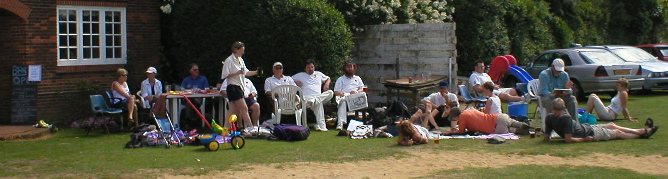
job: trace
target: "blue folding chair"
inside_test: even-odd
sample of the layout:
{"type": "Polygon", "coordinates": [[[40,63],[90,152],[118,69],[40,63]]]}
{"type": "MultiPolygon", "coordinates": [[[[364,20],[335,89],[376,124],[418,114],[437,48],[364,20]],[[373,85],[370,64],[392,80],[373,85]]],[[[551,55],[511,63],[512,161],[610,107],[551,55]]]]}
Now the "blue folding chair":
{"type": "Polygon", "coordinates": [[[468,108],[469,104],[473,103],[476,108],[478,107],[478,105],[486,103],[487,99],[488,98],[478,97],[476,98],[472,97],[467,88],[465,85],[458,85],[459,92],[463,99],[463,101],[466,105],[465,109],[466,108],[468,108]]]}
{"type": "MultiPolygon", "coordinates": [[[[104,96],[98,95],[90,95],[91,109],[95,117],[93,121],[93,125],[96,122],[99,116],[106,116],[121,115],[123,111],[120,109],[113,109],[108,106],[103,97],[104,96]]],[[[107,133],[109,132],[108,126],[104,122],[104,126],[107,133]]],[[[93,127],[89,127],[86,136],[89,134],[93,127]]]]}

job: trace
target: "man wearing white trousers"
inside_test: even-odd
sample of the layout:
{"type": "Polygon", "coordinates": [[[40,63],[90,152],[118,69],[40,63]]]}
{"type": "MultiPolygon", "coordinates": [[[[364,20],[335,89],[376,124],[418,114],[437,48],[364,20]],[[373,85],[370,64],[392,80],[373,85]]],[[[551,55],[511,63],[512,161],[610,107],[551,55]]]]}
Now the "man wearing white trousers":
{"type": "Polygon", "coordinates": [[[334,89],[334,95],[336,95],[336,100],[338,104],[338,113],[337,111],[338,119],[337,130],[342,130],[344,125],[347,121],[347,115],[348,111],[347,104],[348,97],[352,94],[363,93],[364,84],[362,80],[359,76],[355,75],[356,67],[354,62],[350,60],[346,60],[343,67],[344,75],[338,78],[335,84],[334,89]]]}
{"type": "Polygon", "coordinates": [[[315,65],[313,60],[309,59],[304,63],[305,71],[294,75],[292,77],[295,82],[302,90],[304,94],[304,97],[307,102],[307,107],[311,109],[315,114],[317,123],[314,127],[316,131],[328,131],[325,123],[323,103],[332,99],[334,93],[329,88],[331,81],[330,77],[326,75],[319,71],[315,71],[315,65]]]}

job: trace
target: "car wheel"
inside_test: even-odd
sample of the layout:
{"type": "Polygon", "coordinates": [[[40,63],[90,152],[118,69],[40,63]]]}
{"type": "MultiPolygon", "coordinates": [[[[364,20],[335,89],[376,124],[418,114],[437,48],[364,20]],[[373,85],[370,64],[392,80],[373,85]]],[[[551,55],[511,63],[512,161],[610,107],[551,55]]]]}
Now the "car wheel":
{"type": "Polygon", "coordinates": [[[573,85],[571,89],[572,89],[573,93],[572,95],[575,96],[578,101],[584,101],[585,99],[584,91],[583,90],[581,86],[578,81],[573,81],[573,85]]]}

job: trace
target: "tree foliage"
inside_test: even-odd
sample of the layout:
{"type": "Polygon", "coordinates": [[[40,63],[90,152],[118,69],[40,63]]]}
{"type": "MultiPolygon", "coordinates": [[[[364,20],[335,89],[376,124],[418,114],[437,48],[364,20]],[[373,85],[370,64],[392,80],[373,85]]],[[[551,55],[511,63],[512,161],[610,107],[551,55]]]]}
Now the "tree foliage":
{"type": "Polygon", "coordinates": [[[362,26],[367,25],[390,24],[404,24],[427,23],[439,23],[451,21],[451,15],[455,9],[448,5],[447,0],[327,0],[331,3],[344,15],[347,24],[351,27],[353,31],[363,31],[362,26]]]}
{"type": "Polygon", "coordinates": [[[245,43],[246,47],[244,58],[249,69],[254,70],[258,67],[262,67],[267,76],[271,74],[271,67],[274,62],[279,61],[283,63],[285,67],[284,74],[291,75],[304,70],[302,62],[308,59],[315,59],[318,70],[330,75],[341,75],[340,64],[348,58],[352,45],[352,36],[340,13],[330,5],[320,0],[275,0],[271,1],[259,0],[182,0],[176,2],[165,23],[168,27],[165,31],[169,36],[163,38],[165,46],[165,63],[169,69],[179,69],[172,71],[169,78],[175,82],[180,82],[187,74],[186,68],[189,63],[199,63],[200,71],[209,78],[212,83],[219,79],[223,60],[231,55],[231,44],[236,41],[241,41],[245,43]]]}

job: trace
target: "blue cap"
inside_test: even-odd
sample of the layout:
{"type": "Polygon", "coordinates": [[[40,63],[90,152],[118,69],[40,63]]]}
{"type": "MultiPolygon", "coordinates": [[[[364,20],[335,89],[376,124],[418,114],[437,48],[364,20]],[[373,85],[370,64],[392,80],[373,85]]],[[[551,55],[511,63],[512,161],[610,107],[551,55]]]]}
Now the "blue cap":
{"type": "Polygon", "coordinates": [[[440,82],[439,85],[440,88],[444,88],[449,87],[449,85],[448,81],[444,80],[440,82]]]}

